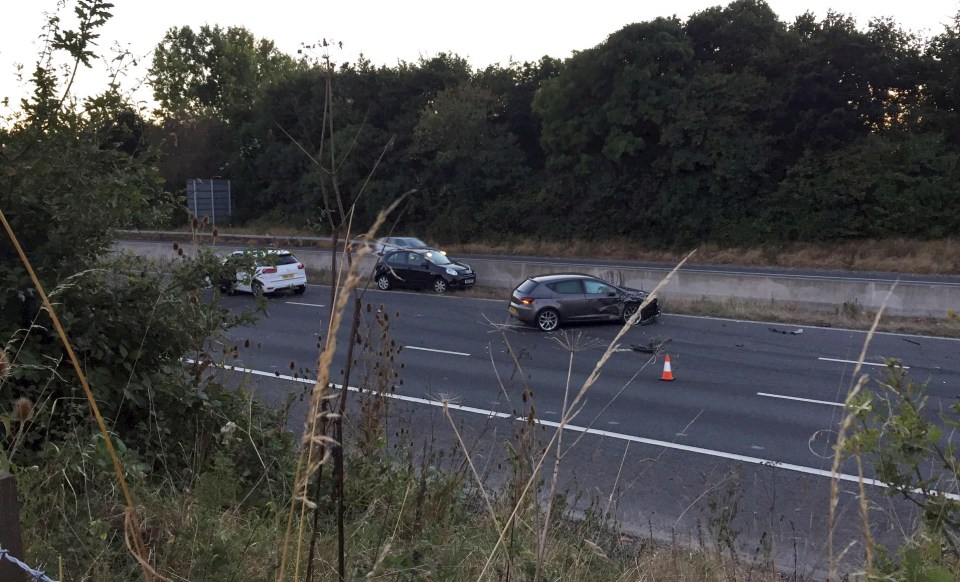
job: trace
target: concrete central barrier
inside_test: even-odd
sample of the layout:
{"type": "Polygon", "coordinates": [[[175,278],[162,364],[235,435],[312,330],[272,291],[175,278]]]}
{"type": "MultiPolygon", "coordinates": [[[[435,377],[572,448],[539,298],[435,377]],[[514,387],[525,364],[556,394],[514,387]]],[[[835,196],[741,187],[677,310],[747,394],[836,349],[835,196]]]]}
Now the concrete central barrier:
{"type": "MultiPolygon", "coordinates": [[[[819,311],[833,311],[847,305],[874,311],[886,303],[886,311],[893,315],[935,317],[945,318],[949,309],[960,310],[960,282],[932,282],[859,278],[854,274],[839,276],[686,270],[680,269],[661,291],[661,298],[666,304],[671,299],[694,300],[706,299],[722,301],[732,298],[795,304],[819,311]]],[[[503,258],[471,258],[465,259],[477,272],[477,285],[510,290],[528,277],[552,273],[575,272],[593,275],[616,284],[647,290],[653,289],[670,272],[668,268],[599,265],[587,262],[558,264],[544,261],[503,258]]],[[[116,251],[167,260],[177,259],[171,241],[117,241],[116,251]]],[[[313,272],[330,270],[330,252],[312,248],[291,248],[297,257],[313,272]]],[[[368,254],[361,265],[362,272],[371,273],[377,257],[368,254]]]]}

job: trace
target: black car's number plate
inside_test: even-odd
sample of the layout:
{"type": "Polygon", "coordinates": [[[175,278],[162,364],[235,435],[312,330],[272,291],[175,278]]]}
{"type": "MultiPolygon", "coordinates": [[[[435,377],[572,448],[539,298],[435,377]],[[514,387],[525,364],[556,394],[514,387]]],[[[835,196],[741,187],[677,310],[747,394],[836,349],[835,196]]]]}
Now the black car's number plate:
{"type": "Polygon", "coordinates": [[[476,281],[472,278],[470,278],[464,280],[464,284],[467,285],[473,284],[476,281]]]}

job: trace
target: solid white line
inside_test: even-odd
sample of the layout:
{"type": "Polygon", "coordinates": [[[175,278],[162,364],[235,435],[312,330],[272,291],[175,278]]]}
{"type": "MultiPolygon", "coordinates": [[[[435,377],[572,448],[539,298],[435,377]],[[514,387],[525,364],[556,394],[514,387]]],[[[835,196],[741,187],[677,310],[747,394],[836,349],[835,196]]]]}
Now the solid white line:
{"type": "Polygon", "coordinates": [[[324,307],[324,305],[318,304],[305,303],[289,301],[286,301],[285,304],[299,305],[301,306],[320,307],[324,307]]]}
{"type": "MultiPolygon", "coordinates": [[[[306,384],[314,384],[315,380],[302,377],[298,377],[252,369],[225,365],[216,366],[227,371],[234,371],[248,374],[273,378],[306,384]]],[[[449,403],[449,409],[485,415],[489,417],[504,418],[512,418],[511,414],[503,413],[449,403]]],[[[409,396],[385,393],[385,397],[402,401],[438,407],[442,407],[443,403],[439,401],[409,396]]],[[[362,392],[359,388],[351,386],[347,389],[352,392],[362,392]]],[[[184,363],[195,364],[195,360],[184,358],[184,363]]],[[[330,383],[337,389],[342,389],[343,385],[330,383]]],[[[523,417],[517,420],[525,420],[523,417]]]]}
{"type": "Polygon", "coordinates": [[[845,404],[836,402],[819,400],[783,395],[759,392],[756,394],[759,396],[792,400],[810,403],[821,404],[841,407],[845,404]]]}
{"type": "MultiPolygon", "coordinates": [[[[564,424],[563,428],[570,431],[615,439],[731,460],[749,464],[761,465],[810,475],[828,478],[835,477],[840,480],[858,483],[861,479],[857,476],[840,473],[835,475],[829,471],[771,460],[686,445],[568,424],[564,424]]],[[[527,422],[527,417],[516,417],[510,414],[450,403],[447,406],[452,410],[482,415],[488,418],[512,419],[521,422],[527,422]]],[[[274,378],[306,384],[314,384],[314,380],[251,369],[225,365],[220,365],[221,369],[274,378]]],[[[384,397],[406,402],[442,408],[445,404],[441,401],[389,393],[383,393],[384,397]]],[[[884,488],[888,485],[874,479],[862,478],[864,484],[884,488]]],[[[538,419],[537,423],[545,427],[558,428],[562,425],[557,422],[538,419]]],[[[960,494],[944,493],[947,498],[960,501],[960,494]]],[[[349,386],[348,391],[361,392],[360,388],[349,386]]],[[[192,364],[197,361],[185,358],[183,362],[192,364]]],[[[343,389],[342,385],[330,383],[337,389],[343,389]]],[[[914,493],[922,493],[919,489],[914,493]]]]}
{"type": "MultiPolygon", "coordinates": [[[[848,360],[830,358],[820,357],[817,360],[832,362],[852,364],[856,364],[859,362],[848,360]]],[[[888,365],[885,363],[879,363],[863,362],[862,365],[879,366],[885,367],[888,365]]],[[[899,366],[905,370],[911,368],[908,366],[899,366]]]]}
{"type": "Polygon", "coordinates": [[[420,347],[414,346],[404,345],[404,349],[424,351],[454,355],[465,356],[470,356],[470,354],[461,352],[450,351],[420,347]]]}

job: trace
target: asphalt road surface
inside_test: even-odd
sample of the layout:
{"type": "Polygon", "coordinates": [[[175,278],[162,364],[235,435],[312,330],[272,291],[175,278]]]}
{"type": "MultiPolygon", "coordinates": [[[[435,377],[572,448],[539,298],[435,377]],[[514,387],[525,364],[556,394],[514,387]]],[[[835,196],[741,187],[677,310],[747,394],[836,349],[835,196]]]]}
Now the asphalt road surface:
{"type": "MultiPolygon", "coordinates": [[[[821,578],[826,570],[830,475],[836,431],[843,414],[842,402],[854,382],[854,369],[867,337],[865,332],[672,315],[667,304],[657,324],[630,328],[581,403],[563,436],[563,488],[610,509],[632,539],[651,536],[713,547],[734,546],[743,556],[773,556],[780,570],[821,578]],[[662,381],[666,355],[670,356],[673,382],[662,381]]],[[[437,401],[451,400],[457,424],[492,484],[503,477],[505,442],[533,409],[545,440],[553,434],[567,402],[574,397],[621,326],[582,325],[547,334],[513,323],[507,314],[507,302],[420,293],[369,290],[363,298],[361,333],[372,350],[384,354],[379,370],[366,358],[354,370],[350,384],[369,386],[379,380],[395,386],[392,425],[408,428],[415,439],[431,439],[435,446],[455,448],[454,434],[437,401]],[[397,371],[397,377],[384,377],[383,368],[397,371]]],[[[233,331],[240,357],[230,360],[260,397],[277,403],[308,388],[300,379],[313,377],[318,348],[328,322],[329,288],[312,285],[305,295],[269,298],[266,316],[255,325],[233,331]]],[[[915,381],[927,382],[931,410],[947,407],[960,399],[960,344],[957,340],[879,333],[870,340],[861,373],[884,379],[886,358],[897,358],[915,381]]],[[[856,467],[845,463],[834,534],[835,552],[846,549],[845,568],[854,572],[862,561],[862,521],[858,514],[856,467]]],[[[880,540],[898,541],[917,516],[906,504],[886,497],[867,472],[867,493],[871,503],[870,526],[880,540]]],[[[254,303],[249,294],[223,298],[230,309],[245,309],[254,303]]],[[[301,427],[305,405],[299,402],[291,413],[291,430],[301,427]]],[[[335,368],[345,364],[345,347],[341,341],[335,368]]]]}

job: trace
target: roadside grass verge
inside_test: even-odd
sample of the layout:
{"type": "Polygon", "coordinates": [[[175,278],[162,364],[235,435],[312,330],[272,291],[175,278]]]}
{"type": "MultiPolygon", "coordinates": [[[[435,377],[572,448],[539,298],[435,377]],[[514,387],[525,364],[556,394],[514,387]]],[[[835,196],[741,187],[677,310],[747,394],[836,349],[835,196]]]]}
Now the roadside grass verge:
{"type": "MultiPolygon", "coordinates": [[[[690,264],[709,265],[772,266],[790,268],[823,269],[928,274],[960,274],[960,239],[926,241],[903,239],[888,239],[818,243],[793,243],[754,247],[725,247],[710,243],[697,245],[697,253],[690,260],[690,264]]],[[[628,239],[601,241],[547,241],[521,239],[514,241],[483,242],[447,245],[452,254],[495,254],[548,257],[641,260],[674,264],[684,256],[683,252],[645,248],[628,239]]]]}
{"type": "MultiPolygon", "coordinates": [[[[531,505],[520,515],[509,543],[483,578],[478,577],[498,533],[456,464],[463,459],[453,451],[417,460],[408,441],[388,455],[382,449],[373,454],[350,454],[347,496],[348,580],[431,580],[466,581],[531,580],[536,561],[535,507],[531,505]]],[[[134,481],[145,541],[158,574],[172,580],[242,580],[246,582],[276,582],[279,551],[284,539],[287,489],[277,489],[271,502],[251,503],[247,498],[263,492],[237,486],[251,467],[237,466],[223,458],[199,471],[191,488],[134,481]]],[[[24,536],[30,562],[57,580],[123,582],[138,579],[137,570],[124,546],[124,521],[109,475],[88,464],[81,475],[50,465],[19,473],[18,479],[23,495],[24,536]]],[[[581,582],[633,582],[640,579],[685,582],[777,581],[782,579],[769,564],[730,560],[709,549],[693,549],[644,537],[622,537],[608,521],[559,516],[543,561],[545,579],[581,582]]],[[[323,516],[310,534],[319,540],[314,565],[314,581],[336,580],[336,527],[331,518],[334,506],[326,502],[319,508],[323,516]]],[[[489,492],[499,519],[506,521],[515,492],[508,486],[489,492]]],[[[79,451],[66,447],[50,462],[73,463],[79,451]]],[[[300,578],[285,576],[283,582],[304,582],[303,565],[300,578]]],[[[356,441],[346,446],[356,452],[356,441]]]]}

